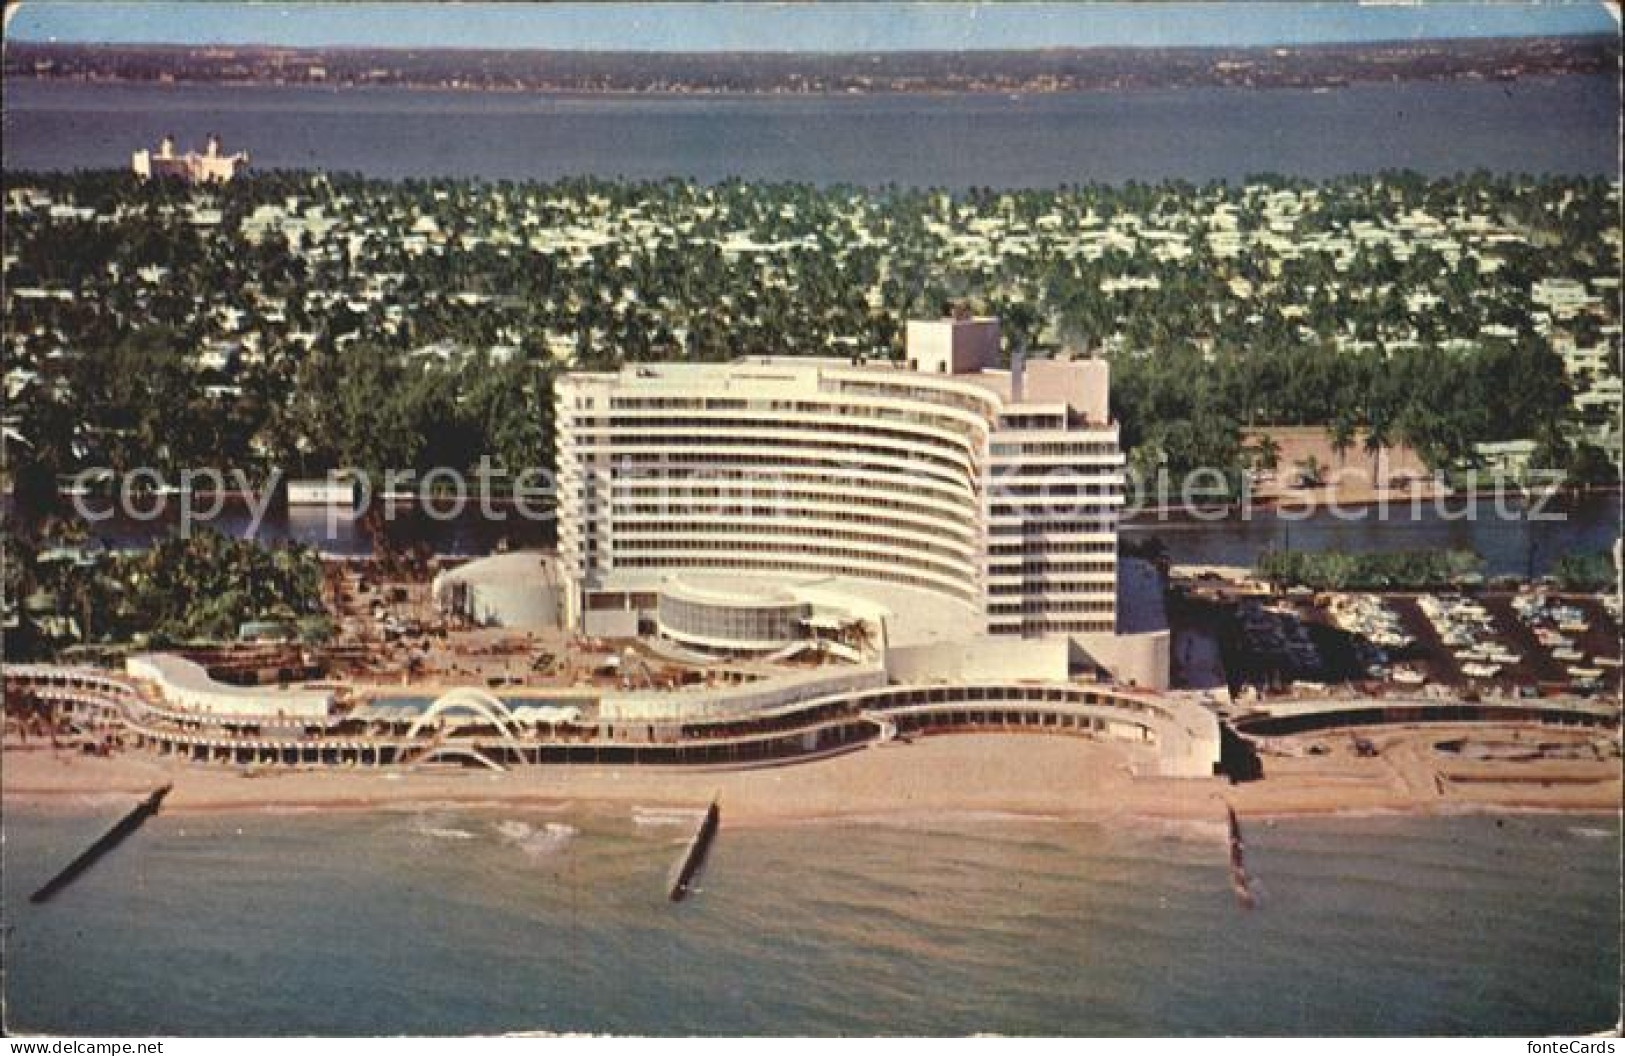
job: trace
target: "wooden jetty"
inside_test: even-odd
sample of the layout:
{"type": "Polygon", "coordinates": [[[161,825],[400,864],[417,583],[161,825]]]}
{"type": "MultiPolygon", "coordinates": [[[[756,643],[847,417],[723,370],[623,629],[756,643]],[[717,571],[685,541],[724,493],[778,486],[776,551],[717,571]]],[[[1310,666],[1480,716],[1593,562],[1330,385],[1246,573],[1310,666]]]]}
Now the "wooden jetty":
{"type": "Polygon", "coordinates": [[[30,896],[31,903],[42,903],[50,899],[138,828],[146,820],[157,812],[163,800],[172,788],[172,784],[166,784],[153,791],[47,882],[30,896]]]}
{"type": "Polygon", "coordinates": [[[672,870],[668,880],[668,897],[672,902],[682,901],[692,892],[694,882],[703,865],[719,826],[720,818],[719,801],[714,799],[706,811],[699,825],[685,848],[684,853],[672,870]]]}
{"type": "Polygon", "coordinates": [[[1231,882],[1238,904],[1244,909],[1250,910],[1257,907],[1257,898],[1252,889],[1251,879],[1246,869],[1244,857],[1245,846],[1237,816],[1233,808],[1227,804],[1229,858],[1231,882]]]}

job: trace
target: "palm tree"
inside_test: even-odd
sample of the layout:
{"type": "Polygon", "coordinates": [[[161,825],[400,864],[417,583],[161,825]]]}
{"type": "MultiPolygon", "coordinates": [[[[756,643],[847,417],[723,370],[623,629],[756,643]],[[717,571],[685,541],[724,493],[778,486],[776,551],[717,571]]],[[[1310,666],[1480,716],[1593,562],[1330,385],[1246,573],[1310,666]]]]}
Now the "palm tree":
{"type": "Polygon", "coordinates": [[[867,619],[853,619],[844,622],[839,629],[839,636],[844,643],[855,650],[861,658],[869,656],[875,647],[874,629],[867,619]]]}
{"type": "Polygon", "coordinates": [[[1389,443],[1387,420],[1379,417],[1372,420],[1367,429],[1362,445],[1364,452],[1372,459],[1371,485],[1373,489],[1379,486],[1378,474],[1381,455],[1386,449],[1389,443]]]}
{"type": "Polygon", "coordinates": [[[1347,451],[1354,446],[1355,425],[1350,417],[1340,414],[1334,421],[1331,431],[1331,445],[1338,456],[1340,468],[1345,464],[1347,451]]]}
{"type": "Polygon", "coordinates": [[[1257,466],[1261,469],[1268,471],[1273,471],[1277,469],[1282,451],[1280,443],[1272,436],[1267,434],[1260,437],[1255,443],[1255,457],[1257,466]]]}
{"type": "Polygon", "coordinates": [[[1310,455],[1295,462],[1300,487],[1317,487],[1321,484],[1324,473],[1324,469],[1316,456],[1310,455]]]}

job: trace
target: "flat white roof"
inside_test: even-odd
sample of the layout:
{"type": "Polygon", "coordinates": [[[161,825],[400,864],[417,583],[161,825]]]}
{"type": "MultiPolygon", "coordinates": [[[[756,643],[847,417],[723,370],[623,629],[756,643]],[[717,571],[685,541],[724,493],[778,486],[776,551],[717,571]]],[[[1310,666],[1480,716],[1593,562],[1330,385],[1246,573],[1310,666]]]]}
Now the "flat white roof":
{"type": "Polygon", "coordinates": [[[525,550],[495,554],[473,560],[440,574],[445,581],[504,587],[516,585],[528,579],[534,580],[536,586],[552,586],[558,583],[556,556],[551,551],[525,550]]]}
{"type": "Polygon", "coordinates": [[[326,715],[331,706],[333,694],[329,691],[271,686],[240,686],[215,681],[203,666],[181,656],[164,653],[148,653],[131,656],[126,661],[126,670],[132,676],[155,680],[167,699],[184,707],[232,715],[272,715],[277,714],[326,715]]]}
{"type": "MultiPolygon", "coordinates": [[[[954,374],[941,374],[914,370],[891,360],[864,360],[858,363],[836,356],[753,356],[722,363],[671,362],[628,364],[616,372],[571,372],[566,379],[647,389],[701,387],[727,393],[732,387],[771,384],[813,385],[819,375],[876,375],[902,383],[911,381],[958,382],[996,395],[1006,407],[1015,403],[1013,371],[1005,369],[987,369],[954,374]]],[[[1069,406],[1095,424],[1106,425],[1109,421],[1109,364],[1103,359],[1036,358],[1025,361],[1020,406],[1069,406]]]]}
{"type": "Polygon", "coordinates": [[[795,603],[799,600],[794,592],[775,580],[760,579],[752,580],[729,580],[726,589],[720,589],[714,578],[701,582],[699,577],[680,573],[668,576],[662,582],[661,591],[665,595],[702,603],[722,605],[768,607],[795,603]]]}
{"type": "Polygon", "coordinates": [[[853,615],[884,620],[889,645],[895,647],[962,641],[982,633],[981,615],[971,604],[931,590],[853,577],[744,572],[739,573],[636,569],[613,571],[587,590],[654,594],[676,585],[678,593],[687,594],[696,591],[722,596],[752,595],[759,603],[764,594],[784,593],[817,606],[849,609],[853,615]]]}

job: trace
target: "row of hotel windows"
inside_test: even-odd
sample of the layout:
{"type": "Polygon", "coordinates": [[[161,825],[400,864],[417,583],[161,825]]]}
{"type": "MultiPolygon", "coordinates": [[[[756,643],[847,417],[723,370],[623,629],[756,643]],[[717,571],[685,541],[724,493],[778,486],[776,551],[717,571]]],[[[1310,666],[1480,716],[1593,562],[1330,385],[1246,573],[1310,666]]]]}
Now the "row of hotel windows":
{"type": "Polygon", "coordinates": [[[930,432],[924,424],[917,431],[853,423],[843,419],[838,422],[810,421],[803,417],[789,416],[777,419],[741,419],[705,417],[683,418],[614,419],[593,423],[578,419],[576,426],[578,431],[594,426],[612,428],[628,439],[645,439],[632,434],[632,430],[671,429],[685,433],[729,431],[750,435],[768,430],[809,432],[819,435],[862,436],[938,446],[957,452],[972,453],[979,447],[980,437],[963,427],[948,430],[937,426],[938,432],[930,432]],[[943,438],[939,432],[950,432],[957,440],[943,438]]]}
{"type": "MultiPolygon", "coordinates": [[[[710,549],[751,545],[760,550],[774,549],[773,544],[747,544],[702,537],[729,536],[817,539],[866,544],[869,549],[860,552],[872,557],[881,556],[888,562],[915,563],[914,558],[921,558],[922,567],[929,567],[925,555],[933,555],[953,563],[940,570],[950,575],[965,575],[965,562],[976,554],[974,546],[951,547],[912,540],[901,540],[884,532],[846,531],[793,524],[740,523],[736,524],[689,525],[675,531],[667,526],[619,525],[613,545],[616,551],[710,549]]],[[[818,551],[822,548],[797,545],[795,552],[818,551]]]]}
{"type": "Polygon", "coordinates": [[[796,506],[752,508],[748,511],[721,509],[715,507],[639,506],[617,506],[613,509],[619,533],[634,529],[668,532],[673,530],[669,522],[675,519],[684,519],[678,531],[717,530],[716,524],[699,524],[699,518],[730,518],[729,525],[740,524],[747,526],[746,530],[761,530],[749,526],[786,522],[833,522],[930,535],[945,533],[962,537],[968,551],[975,543],[975,533],[964,525],[935,523],[923,524],[916,520],[861,514],[846,509],[816,510],[796,506]],[[630,518],[640,516],[663,518],[667,523],[654,525],[634,523],[630,518]]]}
{"type": "Polygon", "coordinates": [[[1013,432],[1032,431],[1054,432],[1059,431],[1100,431],[1111,428],[1111,421],[1097,422],[1071,408],[1058,414],[1032,413],[1017,410],[1007,414],[999,414],[999,429],[1008,429],[1013,432]]]}
{"type": "MultiPolygon", "coordinates": [[[[803,466],[827,470],[860,469],[867,472],[889,472],[902,481],[915,480],[941,481],[957,493],[980,494],[980,478],[965,474],[948,474],[907,459],[895,459],[897,466],[884,461],[824,458],[801,452],[791,452],[775,456],[757,456],[741,453],[716,453],[684,452],[614,453],[614,473],[617,479],[624,474],[653,480],[668,474],[693,474],[702,466],[724,466],[736,469],[755,467],[791,472],[803,466]]],[[[584,476],[590,479],[595,471],[584,470],[584,476]]],[[[819,445],[819,450],[827,450],[833,445],[819,445]]],[[[608,476],[610,471],[606,465],[601,472],[608,476]]]]}
{"type": "Polygon", "coordinates": [[[741,551],[733,556],[715,558],[685,555],[679,558],[643,557],[616,558],[615,569],[720,569],[733,572],[758,571],[775,573],[800,572],[828,575],[851,575],[855,578],[895,583],[951,595],[967,601],[977,600],[974,591],[946,584],[940,580],[891,571],[854,568],[852,562],[872,555],[863,552],[833,549],[834,561],[774,552],[762,557],[754,556],[741,547],[730,546],[726,549],[741,551]]]}
{"type": "Polygon", "coordinates": [[[788,641],[802,636],[803,622],[811,607],[801,602],[758,607],[732,606],[697,602],[661,595],[658,604],[658,619],[662,629],[703,638],[776,642],[788,641]]]}
{"type": "MultiPolygon", "coordinates": [[[[611,396],[608,405],[611,410],[645,410],[718,411],[741,410],[802,411],[844,413],[848,408],[865,406],[838,399],[812,400],[725,397],[626,395],[611,396]]],[[[908,400],[928,405],[953,407],[987,420],[993,412],[992,397],[977,399],[941,394],[911,386],[879,386],[845,382],[821,387],[820,393],[831,397],[854,395],[893,400],[908,400]]],[[[910,413],[900,408],[875,408],[889,412],[910,413]]],[[[592,409],[592,404],[582,405],[578,400],[576,409],[592,409]]],[[[928,409],[918,414],[929,415],[928,409]]]]}
{"type": "Polygon", "coordinates": [[[1120,453],[1119,445],[1115,442],[1065,441],[996,442],[990,444],[990,452],[994,458],[1025,456],[1073,456],[1082,457],[1115,455],[1120,453]]]}
{"type": "Polygon", "coordinates": [[[886,398],[907,399],[957,408],[988,419],[995,413],[996,401],[992,395],[972,395],[943,388],[898,382],[891,383],[839,378],[827,383],[833,392],[842,394],[863,395],[886,398]]]}
{"type": "Polygon", "coordinates": [[[615,503],[611,514],[618,519],[634,517],[661,517],[667,520],[712,517],[726,517],[755,523],[777,519],[824,519],[878,526],[891,526],[903,531],[924,532],[944,532],[974,540],[976,533],[963,519],[951,518],[937,511],[921,511],[921,519],[912,519],[853,514],[851,507],[879,507],[911,512],[917,508],[864,497],[837,496],[815,496],[809,501],[823,501],[837,509],[816,509],[798,503],[738,505],[690,505],[671,503],[639,504],[615,503]]]}
{"type": "MultiPolygon", "coordinates": [[[[917,423],[971,437],[979,436],[985,429],[978,431],[960,418],[924,410],[859,404],[832,400],[816,401],[770,399],[689,399],[616,397],[609,402],[613,411],[656,411],[685,410],[706,412],[747,411],[780,414],[835,416],[844,419],[874,419],[917,423]]],[[[614,418],[612,424],[641,424],[645,419],[614,418]]],[[[587,424],[603,424],[603,419],[578,419],[587,424]]]]}
{"type": "Polygon", "coordinates": [[[1116,561],[1075,562],[1034,560],[1024,560],[1018,565],[1013,563],[1008,565],[992,564],[989,569],[991,575],[1010,575],[1017,574],[1028,576],[1075,573],[1086,574],[1108,574],[1116,572],[1116,561]]]}
{"type": "Polygon", "coordinates": [[[988,587],[988,595],[1003,597],[1025,596],[1030,598],[1040,594],[1046,599],[1076,595],[1109,595],[1115,599],[1116,585],[1114,581],[1101,582],[1085,581],[1063,581],[1038,584],[1021,583],[1015,584],[994,584],[988,587]]]}
{"type": "Polygon", "coordinates": [[[588,611],[622,611],[630,609],[645,611],[655,609],[659,596],[658,592],[587,590],[583,594],[584,608],[588,611]]]}
{"type": "Polygon", "coordinates": [[[994,473],[988,481],[988,486],[1003,496],[1036,496],[1040,497],[1057,496],[1122,496],[1123,486],[1114,473],[1078,473],[1069,469],[1063,479],[1058,473],[1051,473],[1047,480],[1041,476],[1017,476],[1013,473],[994,473]]]}
{"type": "MultiPolygon", "coordinates": [[[[923,472],[928,465],[955,471],[963,478],[973,474],[973,463],[970,457],[950,458],[927,452],[907,450],[901,451],[879,445],[837,443],[832,440],[810,437],[805,439],[749,436],[678,436],[636,437],[618,436],[610,443],[583,452],[584,458],[598,452],[618,451],[625,447],[652,446],[667,450],[678,448],[746,446],[753,448],[787,449],[792,452],[804,449],[826,452],[843,452],[867,458],[887,458],[900,462],[920,465],[923,472]]],[[[793,452],[782,457],[794,458],[793,452]]]]}
{"type": "Polygon", "coordinates": [[[1074,542],[1036,542],[996,544],[989,547],[989,554],[995,556],[1070,554],[1115,554],[1117,550],[1116,542],[1102,541],[1074,542]]]}
{"type": "Polygon", "coordinates": [[[788,497],[817,501],[826,500],[920,512],[938,517],[949,515],[957,518],[964,513],[963,497],[945,497],[941,491],[889,480],[877,481],[854,476],[832,477],[814,474],[749,474],[715,472],[692,476],[663,475],[658,481],[615,479],[612,484],[614,501],[618,504],[625,500],[694,501],[709,499],[765,500],[770,503],[788,497]],[[947,506],[948,510],[922,503],[897,502],[875,497],[873,489],[930,499],[947,506]]]}
{"type": "Polygon", "coordinates": [[[826,484],[837,489],[881,488],[946,501],[957,505],[981,489],[967,486],[972,478],[954,478],[951,484],[935,473],[917,474],[908,469],[877,463],[834,462],[797,456],[778,458],[756,458],[746,455],[718,455],[641,453],[616,455],[612,466],[582,467],[573,490],[561,487],[560,496],[580,495],[607,482],[618,495],[652,490],[656,496],[690,490],[693,482],[731,486],[737,494],[774,486],[785,479],[812,485],[826,484]],[[841,472],[833,474],[818,471],[834,468],[841,472]]]}
{"type": "MultiPolygon", "coordinates": [[[[660,470],[641,474],[628,483],[625,479],[613,479],[618,492],[638,485],[654,487],[661,497],[679,490],[670,482],[697,478],[706,481],[739,481],[740,486],[725,492],[719,487],[681,487],[681,493],[693,496],[741,496],[760,493],[764,485],[774,497],[792,493],[812,498],[811,492],[783,492],[777,474],[722,473],[690,470],[674,473],[661,464],[660,470]]],[[[1001,496],[1034,497],[1038,499],[1065,499],[1069,497],[1121,497],[1121,487],[1110,484],[993,484],[1001,496]]],[[[806,476],[802,478],[841,487],[840,499],[845,500],[854,493],[853,487],[871,483],[846,476],[806,476]]],[[[1028,517],[1031,508],[1018,505],[994,505],[990,512],[993,517],[1028,517]]],[[[925,488],[887,482],[884,487],[898,487],[914,494],[934,494],[925,488]]],[[[1111,504],[1087,504],[1084,508],[1101,513],[1111,509],[1111,504]]],[[[585,495],[585,478],[583,484],[574,491],[576,497],[585,495]]],[[[626,460],[632,465],[653,465],[645,461],[626,460]]],[[[630,467],[620,471],[629,474],[630,467]]]]}
{"type": "Polygon", "coordinates": [[[1023,701],[1080,704],[1085,706],[1108,707],[1135,713],[1168,717],[1170,711],[1164,706],[1116,693],[1049,685],[996,684],[961,686],[934,686],[919,688],[890,688],[869,691],[857,696],[856,702],[864,708],[892,708],[964,701],[1023,701]]]}
{"type": "Polygon", "coordinates": [[[1019,603],[997,603],[989,605],[988,612],[994,616],[1041,615],[1067,613],[1093,613],[1100,614],[1115,612],[1115,600],[1092,600],[1054,601],[1026,600],[1019,603]]]}
{"type": "Polygon", "coordinates": [[[992,504],[988,511],[990,518],[1021,518],[1028,523],[1046,523],[1055,518],[1067,518],[1086,517],[1105,518],[1117,509],[1116,504],[1106,504],[1075,499],[1063,502],[1064,496],[1055,496],[1053,509],[1040,505],[1013,505],[998,503],[992,504]]]}
{"type": "Polygon", "coordinates": [[[1060,430],[1067,427],[1067,416],[1063,414],[1047,413],[1029,413],[1017,412],[999,415],[998,426],[999,430],[1025,431],[1036,430],[1060,430]]]}
{"type": "Polygon", "coordinates": [[[1122,485],[1125,475],[1121,464],[1100,462],[1091,464],[1078,462],[1044,464],[1008,464],[994,461],[987,466],[987,476],[990,481],[1047,485],[1058,485],[1070,482],[1079,483],[1110,482],[1122,485]]]}
{"type": "Polygon", "coordinates": [[[1091,520],[1037,520],[1029,518],[1019,523],[991,525],[988,530],[991,536],[1005,536],[1051,534],[1091,534],[1116,533],[1116,518],[1106,518],[1091,520]]]}
{"type": "Polygon", "coordinates": [[[876,497],[873,492],[844,489],[778,491],[766,490],[755,493],[726,492],[713,500],[681,490],[646,486],[637,488],[615,488],[608,496],[600,489],[562,493],[563,504],[577,508],[579,517],[591,519],[603,514],[637,516],[659,516],[698,515],[773,518],[812,509],[813,504],[893,510],[901,514],[915,514],[919,519],[909,522],[917,528],[925,521],[934,529],[944,528],[961,529],[968,535],[979,520],[970,502],[957,503],[937,495],[926,495],[939,501],[939,506],[917,502],[895,502],[876,497]]]}
{"type": "MultiPolygon", "coordinates": [[[[1116,561],[1059,561],[1044,559],[1051,556],[1072,553],[1115,554],[1115,545],[1108,542],[1092,542],[1019,547],[995,546],[988,551],[992,562],[989,569],[992,574],[1035,576],[1055,574],[1109,574],[1116,570],[1116,561]],[[1012,560],[1004,564],[998,564],[1000,558],[1021,560],[1019,565],[1012,560]]],[[[841,533],[796,526],[771,531],[750,522],[737,527],[731,526],[719,530],[739,534],[811,536],[859,541],[874,539],[869,533],[841,533]]],[[[624,527],[618,535],[617,549],[636,550],[678,548],[687,545],[685,536],[672,536],[662,539],[630,539],[624,527]]],[[[911,548],[940,554],[958,559],[969,552],[949,550],[928,544],[911,544],[911,548]]],[[[586,546],[588,550],[597,550],[592,528],[588,526],[586,546]]],[[[720,543],[705,543],[706,548],[721,548],[730,544],[720,543]]]]}
{"type": "Polygon", "coordinates": [[[1092,633],[1115,633],[1115,620],[1062,621],[1046,620],[1024,621],[1018,625],[995,625],[990,627],[990,633],[998,635],[1034,635],[1092,633]]]}
{"type": "Polygon", "coordinates": [[[1115,484],[1011,484],[995,479],[988,482],[988,490],[1001,499],[1037,499],[1039,503],[1046,499],[1115,499],[1123,494],[1123,490],[1115,484]]]}

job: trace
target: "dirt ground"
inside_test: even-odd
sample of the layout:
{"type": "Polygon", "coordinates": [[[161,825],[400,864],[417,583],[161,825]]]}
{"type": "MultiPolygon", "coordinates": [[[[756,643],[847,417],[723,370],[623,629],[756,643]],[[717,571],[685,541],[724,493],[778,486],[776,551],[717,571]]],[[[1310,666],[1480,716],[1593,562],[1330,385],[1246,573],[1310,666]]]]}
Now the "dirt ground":
{"type": "Polygon", "coordinates": [[[1272,427],[1250,431],[1243,436],[1243,445],[1252,446],[1267,435],[1280,445],[1279,463],[1273,474],[1267,473],[1253,484],[1254,498],[1285,503],[1325,505],[1331,502],[1366,503],[1386,498],[1392,501],[1408,501],[1416,496],[1429,499],[1442,492],[1419,455],[1408,446],[1397,443],[1384,449],[1375,460],[1364,451],[1364,433],[1356,434],[1352,447],[1341,453],[1334,449],[1329,433],[1322,426],[1272,427]],[[1312,456],[1323,470],[1321,487],[1295,487],[1299,464],[1312,456]]]}

